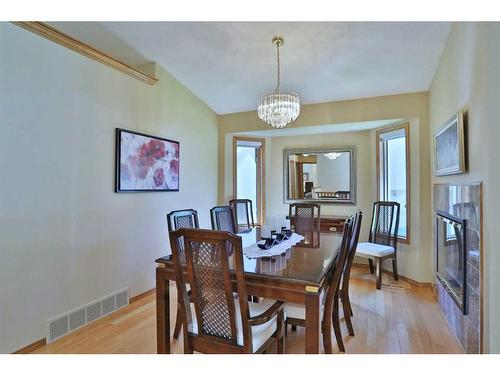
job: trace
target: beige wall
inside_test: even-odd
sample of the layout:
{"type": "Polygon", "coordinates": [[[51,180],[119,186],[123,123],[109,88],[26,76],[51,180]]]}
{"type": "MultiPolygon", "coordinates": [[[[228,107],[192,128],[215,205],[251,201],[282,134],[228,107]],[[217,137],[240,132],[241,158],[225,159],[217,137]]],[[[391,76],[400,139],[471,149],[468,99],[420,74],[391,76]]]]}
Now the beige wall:
{"type": "Polygon", "coordinates": [[[499,226],[500,199],[498,195],[498,187],[500,183],[499,153],[500,127],[497,122],[500,117],[500,74],[498,70],[500,63],[500,25],[491,23],[455,23],[451,31],[433,80],[429,96],[431,139],[434,132],[449,118],[460,109],[464,108],[468,109],[468,170],[465,174],[443,177],[432,177],[431,183],[483,181],[484,212],[483,221],[483,256],[484,272],[483,276],[484,322],[484,345],[487,352],[500,353],[500,295],[497,291],[500,284],[500,277],[498,270],[500,263],[497,234],[499,226]]]}
{"type": "Polygon", "coordinates": [[[162,68],[157,69],[159,83],[150,86],[8,23],[0,23],[0,169],[2,173],[0,191],[0,352],[10,352],[47,336],[47,319],[128,286],[132,296],[155,287],[154,259],[169,252],[165,216],[170,210],[191,207],[198,209],[202,226],[209,227],[209,210],[217,201],[217,115],[162,68]],[[180,192],[114,194],[114,130],[117,126],[181,141],[180,192]]]}
{"type": "MultiPolygon", "coordinates": [[[[430,170],[428,112],[428,93],[423,93],[408,94],[310,105],[304,105],[299,119],[290,127],[303,127],[369,121],[395,119],[403,119],[410,124],[411,182],[411,241],[409,245],[401,244],[398,263],[401,274],[418,281],[427,282],[432,281],[431,254],[431,225],[428,219],[430,215],[430,170]]],[[[281,215],[287,211],[283,201],[282,152],[283,148],[317,145],[357,145],[358,149],[358,205],[365,213],[362,240],[367,238],[367,224],[371,218],[371,205],[376,198],[376,171],[375,131],[364,131],[294,137],[266,138],[266,174],[268,194],[267,198],[268,216],[281,215]]],[[[242,113],[219,116],[219,203],[223,203],[232,197],[232,159],[231,155],[232,135],[236,133],[270,129],[259,120],[255,112],[242,113]]],[[[339,205],[323,205],[323,212],[333,214],[348,214],[355,210],[355,206],[339,205]]]]}

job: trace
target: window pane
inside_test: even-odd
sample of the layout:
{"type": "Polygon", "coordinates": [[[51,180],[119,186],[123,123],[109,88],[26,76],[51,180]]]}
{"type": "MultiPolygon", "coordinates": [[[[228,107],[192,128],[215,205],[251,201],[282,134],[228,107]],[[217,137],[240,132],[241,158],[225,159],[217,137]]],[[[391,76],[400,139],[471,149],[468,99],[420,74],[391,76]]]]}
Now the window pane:
{"type": "Polygon", "coordinates": [[[386,179],[387,188],[386,192],[387,196],[386,199],[390,201],[395,201],[400,203],[400,216],[398,234],[400,236],[406,238],[407,234],[407,230],[406,226],[407,222],[406,218],[407,214],[406,205],[406,152],[406,137],[399,137],[397,138],[393,138],[386,141],[387,153],[387,174],[386,179]]]}
{"type": "Polygon", "coordinates": [[[237,146],[237,199],[251,199],[252,201],[254,221],[257,222],[257,176],[257,167],[256,148],[252,147],[237,146]]]}

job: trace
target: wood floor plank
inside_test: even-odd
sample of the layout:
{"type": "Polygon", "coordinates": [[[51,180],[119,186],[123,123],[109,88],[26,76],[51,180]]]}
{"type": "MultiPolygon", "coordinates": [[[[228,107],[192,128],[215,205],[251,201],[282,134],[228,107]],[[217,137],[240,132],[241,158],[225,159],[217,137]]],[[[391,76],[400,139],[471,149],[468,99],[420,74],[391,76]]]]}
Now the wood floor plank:
{"type": "MultiPolygon", "coordinates": [[[[430,288],[416,285],[411,285],[404,281],[395,281],[389,274],[383,274],[383,290],[376,290],[374,275],[370,274],[368,269],[354,267],[351,276],[351,301],[354,315],[352,319],[356,337],[349,337],[341,309],[341,328],[347,354],[366,353],[463,353],[463,349],[451,332],[430,288]]],[[[101,319],[35,351],[35,353],[156,353],[156,303],[154,294],[147,294],[121,310],[101,319]]],[[[304,353],[304,329],[300,327],[293,333],[289,328],[285,347],[287,353],[304,353]]],[[[183,353],[182,339],[172,341],[171,349],[173,353],[183,353]]],[[[171,303],[171,326],[173,330],[176,314],[176,306],[171,303]]],[[[175,284],[171,284],[171,299],[176,300],[175,284]]],[[[334,337],[332,336],[334,353],[339,353],[334,337]]]]}

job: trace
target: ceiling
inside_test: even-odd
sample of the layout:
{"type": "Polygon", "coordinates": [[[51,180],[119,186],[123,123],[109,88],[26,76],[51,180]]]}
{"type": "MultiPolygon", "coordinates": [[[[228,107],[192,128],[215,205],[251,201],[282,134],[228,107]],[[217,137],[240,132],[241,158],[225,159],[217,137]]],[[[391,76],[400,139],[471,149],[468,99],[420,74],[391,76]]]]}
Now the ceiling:
{"type": "Polygon", "coordinates": [[[162,66],[219,114],[256,110],[259,95],[274,88],[276,77],[276,62],[275,49],[270,41],[275,34],[285,37],[285,45],[280,49],[282,88],[291,88],[299,93],[303,104],[423,91],[429,88],[451,26],[450,22],[98,22],[51,22],[53,26],[135,66],[154,60],[162,66]]]}

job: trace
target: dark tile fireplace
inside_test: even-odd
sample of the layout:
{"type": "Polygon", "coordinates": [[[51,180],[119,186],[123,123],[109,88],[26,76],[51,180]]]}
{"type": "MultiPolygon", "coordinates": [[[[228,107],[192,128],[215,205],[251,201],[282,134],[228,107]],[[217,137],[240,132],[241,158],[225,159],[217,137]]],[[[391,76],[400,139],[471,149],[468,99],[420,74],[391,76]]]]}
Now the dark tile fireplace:
{"type": "Polygon", "coordinates": [[[434,237],[435,257],[435,269],[436,273],[435,288],[438,301],[451,329],[459,340],[467,353],[481,353],[481,290],[480,286],[481,274],[480,262],[481,258],[481,183],[474,184],[434,184],[433,195],[435,219],[434,237]]]}
{"type": "Polygon", "coordinates": [[[446,212],[436,209],[436,279],[442,286],[466,316],[467,312],[466,264],[467,257],[466,246],[466,221],[458,217],[451,215],[446,212]]]}

